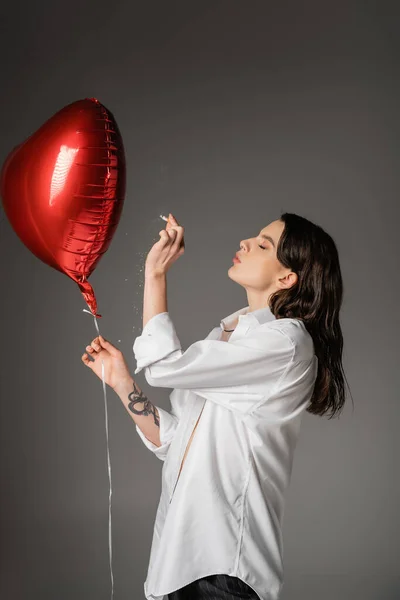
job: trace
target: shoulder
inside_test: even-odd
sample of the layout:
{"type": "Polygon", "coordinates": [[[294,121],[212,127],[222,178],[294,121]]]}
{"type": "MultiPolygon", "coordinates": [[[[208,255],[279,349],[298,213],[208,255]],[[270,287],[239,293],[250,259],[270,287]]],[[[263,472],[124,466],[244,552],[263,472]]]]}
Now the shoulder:
{"type": "Polygon", "coordinates": [[[261,325],[260,328],[267,333],[273,331],[279,332],[283,336],[292,347],[294,351],[293,359],[298,361],[303,360],[310,360],[314,353],[314,347],[313,340],[306,328],[302,320],[293,318],[281,318],[270,321],[261,325]]]}

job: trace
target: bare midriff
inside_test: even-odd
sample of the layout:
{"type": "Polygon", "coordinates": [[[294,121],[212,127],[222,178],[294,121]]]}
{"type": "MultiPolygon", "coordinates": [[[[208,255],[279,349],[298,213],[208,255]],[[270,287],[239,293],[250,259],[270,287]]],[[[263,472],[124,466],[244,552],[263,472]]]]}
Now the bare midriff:
{"type": "MultiPolygon", "coordinates": [[[[200,418],[204,408],[204,405],[203,408],[197,420],[189,440],[186,448],[185,451],[182,461],[178,475],[178,480],[183,467],[184,463],[190,447],[192,440],[200,418]]],[[[228,332],[222,331],[222,333],[220,337],[220,341],[228,341],[232,333],[233,332],[228,332]]]]}
{"type": "Polygon", "coordinates": [[[191,444],[194,434],[198,424],[199,420],[204,408],[204,405],[196,423],[189,440],[185,451],[178,475],[178,480],[185,460],[191,444]]]}

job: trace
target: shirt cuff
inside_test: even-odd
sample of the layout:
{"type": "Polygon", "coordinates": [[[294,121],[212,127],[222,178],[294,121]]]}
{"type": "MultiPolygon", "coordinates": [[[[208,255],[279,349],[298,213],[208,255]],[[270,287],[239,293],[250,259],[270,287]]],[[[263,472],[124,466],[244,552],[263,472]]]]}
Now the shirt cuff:
{"type": "Polygon", "coordinates": [[[133,346],[133,350],[137,364],[134,374],[138,373],[144,368],[164,358],[173,352],[181,349],[181,345],[173,323],[168,312],[162,312],[155,315],[148,321],[143,329],[142,334],[136,338],[133,346]]]}
{"type": "Polygon", "coordinates": [[[146,447],[162,460],[165,460],[170,444],[174,436],[178,423],[178,419],[165,410],[157,406],[158,414],[159,412],[160,440],[161,446],[156,445],[146,438],[143,432],[136,423],[136,430],[146,447]]]}

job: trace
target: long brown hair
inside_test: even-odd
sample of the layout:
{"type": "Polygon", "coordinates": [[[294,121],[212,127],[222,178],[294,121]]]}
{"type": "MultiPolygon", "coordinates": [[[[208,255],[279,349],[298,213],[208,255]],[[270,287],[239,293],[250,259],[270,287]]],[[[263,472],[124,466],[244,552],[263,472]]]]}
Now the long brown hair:
{"type": "Polygon", "coordinates": [[[307,412],[321,416],[327,413],[329,419],[341,412],[345,402],[344,372],[342,363],[343,337],[339,319],[339,314],[343,297],[343,284],[337,248],[331,236],[319,226],[296,214],[286,212],[281,214],[280,218],[285,224],[277,249],[277,258],[282,264],[297,274],[299,280],[292,287],[278,291],[271,295],[269,302],[270,309],[276,318],[297,318],[302,320],[314,343],[314,351],[318,359],[318,371],[313,393],[307,412]]]}

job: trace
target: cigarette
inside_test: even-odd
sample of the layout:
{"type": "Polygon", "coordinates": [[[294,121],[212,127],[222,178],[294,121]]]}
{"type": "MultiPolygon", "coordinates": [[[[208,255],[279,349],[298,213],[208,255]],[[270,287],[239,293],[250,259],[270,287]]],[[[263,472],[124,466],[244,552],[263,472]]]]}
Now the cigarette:
{"type": "Polygon", "coordinates": [[[168,222],[169,219],[166,217],[162,215],[160,215],[160,218],[163,219],[163,220],[168,222]]]}

